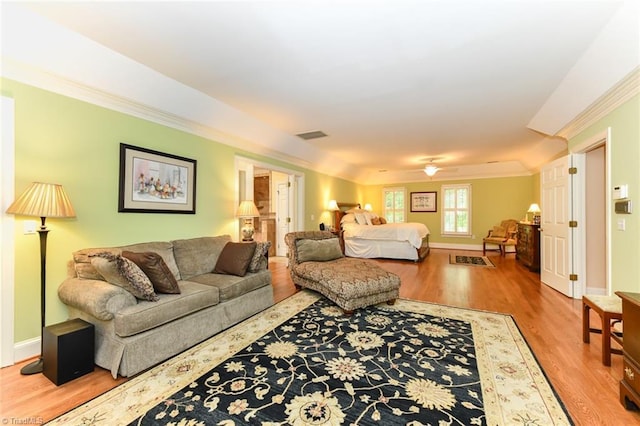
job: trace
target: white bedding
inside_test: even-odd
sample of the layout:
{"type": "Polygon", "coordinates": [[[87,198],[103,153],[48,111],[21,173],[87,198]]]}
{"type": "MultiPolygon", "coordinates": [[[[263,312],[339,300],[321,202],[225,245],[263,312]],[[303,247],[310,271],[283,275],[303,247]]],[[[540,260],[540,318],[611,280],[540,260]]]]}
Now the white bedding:
{"type": "Polygon", "coordinates": [[[371,240],[394,241],[407,242],[416,249],[420,248],[422,241],[430,232],[426,225],[419,223],[389,223],[381,225],[362,225],[355,223],[343,223],[344,236],[345,240],[351,238],[356,239],[371,240]]]}

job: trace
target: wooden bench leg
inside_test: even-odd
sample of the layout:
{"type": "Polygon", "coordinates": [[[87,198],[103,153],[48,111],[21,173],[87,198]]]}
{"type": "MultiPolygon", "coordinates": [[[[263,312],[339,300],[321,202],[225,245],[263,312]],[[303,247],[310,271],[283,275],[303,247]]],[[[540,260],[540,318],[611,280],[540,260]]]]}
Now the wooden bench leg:
{"type": "Polygon", "coordinates": [[[611,322],[611,318],[607,312],[603,312],[602,317],[602,354],[602,361],[605,366],[611,366],[611,341],[610,332],[611,322]]]}
{"type": "Polygon", "coordinates": [[[583,341],[585,343],[590,343],[590,306],[586,303],[583,301],[583,341]]]}

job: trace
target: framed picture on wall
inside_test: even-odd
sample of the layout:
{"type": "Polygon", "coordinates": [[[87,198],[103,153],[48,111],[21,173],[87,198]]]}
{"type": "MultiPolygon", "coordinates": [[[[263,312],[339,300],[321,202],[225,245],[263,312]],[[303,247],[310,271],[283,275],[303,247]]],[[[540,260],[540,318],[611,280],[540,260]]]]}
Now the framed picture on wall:
{"type": "Polygon", "coordinates": [[[437,212],[437,192],[410,192],[410,212],[437,212]]]}
{"type": "Polygon", "coordinates": [[[118,212],[149,213],[170,213],[195,214],[196,186],[196,168],[197,164],[195,160],[121,143],[120,150],[119,194],[118,207],[118,212]]]}

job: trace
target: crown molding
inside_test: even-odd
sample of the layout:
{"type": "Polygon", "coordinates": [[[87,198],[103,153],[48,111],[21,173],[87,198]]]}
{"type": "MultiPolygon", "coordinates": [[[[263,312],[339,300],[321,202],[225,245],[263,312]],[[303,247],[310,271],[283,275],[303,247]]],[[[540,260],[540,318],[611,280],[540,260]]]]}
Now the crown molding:
{"type": "Polygon", "coordinates": [[[640,67],[637,67],[627,75],[570,122],[555,135],[568,140],[576,136],[629,100],[640,92],[640,67]]]}
{"type": "Polygon", "coordinates": [[[314,163],[253,142],[190,119],[139,102],[132,99],[110,93],[104,90],[98,89],[71,79],[63,77],[17,61],[4,57],[2,61],[2,68],[0,72],[3,77],[45,90],[142,119],[208,139],[246,152],[265,156],[271,159],[282,161],[295,166],[352,181],[356,180],[355,175],[342,173],[334,168],[323,169],[321,162],[314,163]]]}

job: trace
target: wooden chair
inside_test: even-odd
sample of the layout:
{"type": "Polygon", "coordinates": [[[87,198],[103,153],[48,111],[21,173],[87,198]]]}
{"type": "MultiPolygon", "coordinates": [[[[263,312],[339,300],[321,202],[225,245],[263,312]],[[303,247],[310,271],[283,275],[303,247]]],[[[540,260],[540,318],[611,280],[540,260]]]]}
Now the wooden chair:
{"type": "Polygon", "coordinates": [[[507,220],[503,220],[499,226],[494,226],[493,229],[489,230],[487,236],[483,240],[483,255],[486,255],[486,251],[500,251],[501,256],[506,255],[506,247],[511,246],[516,246],[517,242],[517,225],[518,221],[513,219],[509,219],[507,220]],[[487,244],[496,245],[498,249],[487,249],[487,244]]]}

